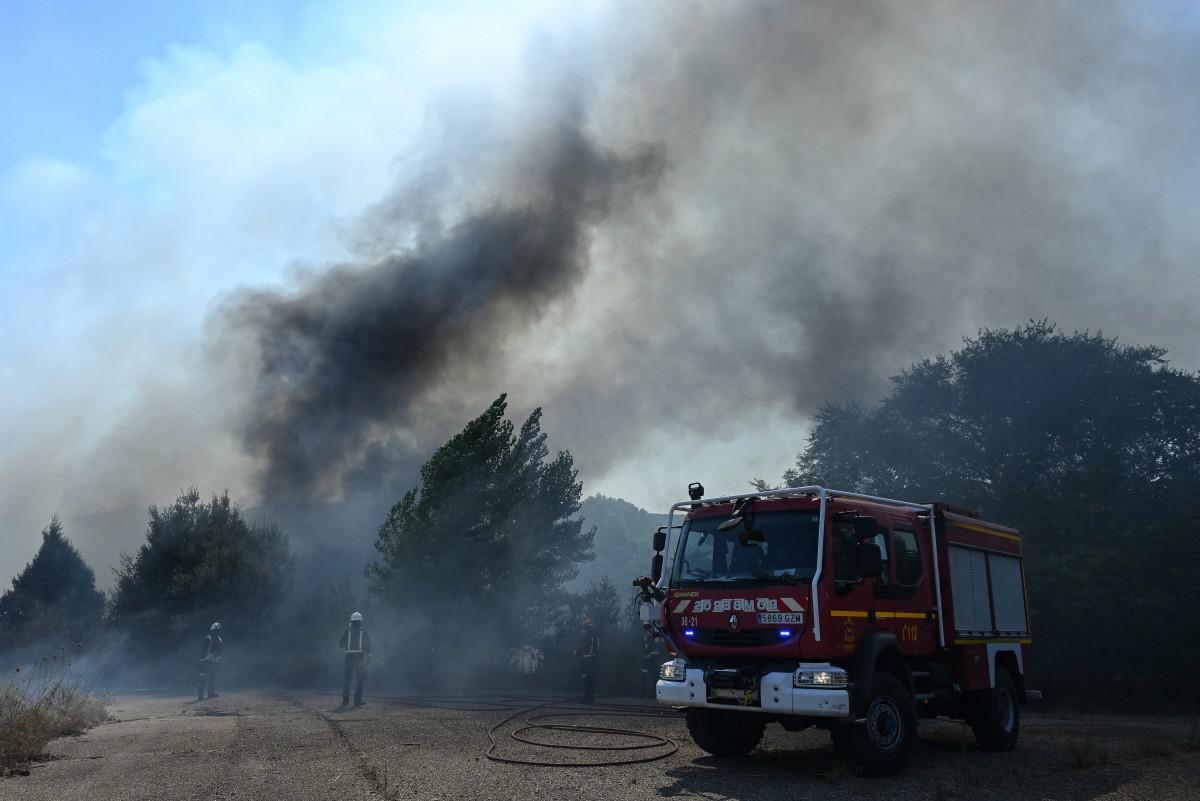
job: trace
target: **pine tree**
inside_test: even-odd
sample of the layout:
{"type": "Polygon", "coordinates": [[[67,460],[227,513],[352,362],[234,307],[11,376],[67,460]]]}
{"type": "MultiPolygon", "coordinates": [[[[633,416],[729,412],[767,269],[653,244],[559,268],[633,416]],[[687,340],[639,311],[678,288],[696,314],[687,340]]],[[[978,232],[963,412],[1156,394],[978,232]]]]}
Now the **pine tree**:
{"type": "Polygon", "coordinates": [[[0,596],[0,647],[7,648],[44,644],[48,651],[62,644],[74,648],[77,644],[91,642],[99,627],[104,606],[104,595],[96,589],[94,573],[65,535],[63,527],[56,514],[42,533],[42,544],[34,557],[13,581],[11,589],[0,596]]]}
{"type": "Polygon", "coordinates": [[[436,451],[420,472],[420,485],[407,493],[391,510],[379,531],[376,546],[382,558],[367,567],[372,592],[411,623],[416,636],[428,638],[429,647],[439,648],[451,643],[469,643],[477,652],[490,648],[496,651],[522,644],[522,638],[542,632],[549,609],[564,602],[563,585],[575,576],[579,561],[589,558],[594,534],[577,517],[582,489],[570,453],[563,451],[551,458],[540,425],[541,409],[535,410],[517,432],[505,418],[506,396],[501,395],[487,410],[436,451]]]}

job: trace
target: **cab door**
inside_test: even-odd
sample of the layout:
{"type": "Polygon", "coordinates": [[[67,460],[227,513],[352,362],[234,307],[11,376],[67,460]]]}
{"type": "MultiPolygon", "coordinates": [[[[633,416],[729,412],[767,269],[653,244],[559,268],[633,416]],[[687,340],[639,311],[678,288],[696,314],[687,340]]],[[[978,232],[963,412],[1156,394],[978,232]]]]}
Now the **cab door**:
{"type": "Polygon", "coordinates": [[[886,522],[881,523],[874,542],[883,545],[881,552],[884,573],[878,578],[864,578],[858,575],[855,552],[858,541],[852,523],[834,520],[831,535],[832,545],[833,595],[830,601],[830,632],[827,636],[839,652],[849,655],[855,652],[858,644],[868,632],[879,630],[894,632],[895,620],[890,608],[882,608],[879,587],[890,583],[891,568],[886,535],[886,522]]]}
{"type": "Polygon", "coordinates": [[[890,596],[889,610],[894,617],[895,633],[904,654],[929,655],[935,652],[937,645],[937,628],[929,534],[908,521],[893,521],[889,537],[892,562],[893,581],[887,591],[890,596]]]}

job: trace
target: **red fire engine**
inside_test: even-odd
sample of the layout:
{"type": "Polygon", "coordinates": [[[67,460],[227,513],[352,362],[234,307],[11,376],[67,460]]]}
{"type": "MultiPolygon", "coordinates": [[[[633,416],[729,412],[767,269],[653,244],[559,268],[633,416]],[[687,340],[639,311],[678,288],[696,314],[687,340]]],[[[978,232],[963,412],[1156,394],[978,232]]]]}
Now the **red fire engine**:
{"type": "Polygon", "coordinates": [[[813,486],[706,499],[699,484],[691,485],[688,500],[673,505],[667,525],[656,533],[653,577],[642,579],[642,619],[675,657],[661,666],[656,692],[659,704],[686,708],[688,730],[699,747],[717,756],[743,756],[757,746],[769,721],[795,732],[813,726],[829,730],[837,752],[857,758],[868,775],[892,775],[905,767],[914,744],[918,719],[948,716],[969,722],[981,747],[1009,751],[1017,742],[1031,640],[1020,533],[943,503],[905,502],[813,486]]]}

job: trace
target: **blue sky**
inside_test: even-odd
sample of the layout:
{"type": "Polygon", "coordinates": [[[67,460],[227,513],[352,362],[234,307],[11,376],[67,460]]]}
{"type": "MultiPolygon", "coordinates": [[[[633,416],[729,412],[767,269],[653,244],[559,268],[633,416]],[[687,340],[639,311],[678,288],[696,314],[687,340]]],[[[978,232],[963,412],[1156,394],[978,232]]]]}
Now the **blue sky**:
{"type": "Polygon", "coordinates": [[[103,133],[122,110],[125,93],[137,83],[144,60],[160,55],[171,43],[210,43],[249,38],[275,46],[283,45],[297,24],[298,3],[264,1],[252,3],[228,2],[224,0],[163,2],[144,0],[114,0],[102,3],[59,0],[6,0],[0,13],[0,118],[11,121],[0,132],[0,165],[8,166],[32,154],[47,154],[85,164],[96,165],[103,133]]]}

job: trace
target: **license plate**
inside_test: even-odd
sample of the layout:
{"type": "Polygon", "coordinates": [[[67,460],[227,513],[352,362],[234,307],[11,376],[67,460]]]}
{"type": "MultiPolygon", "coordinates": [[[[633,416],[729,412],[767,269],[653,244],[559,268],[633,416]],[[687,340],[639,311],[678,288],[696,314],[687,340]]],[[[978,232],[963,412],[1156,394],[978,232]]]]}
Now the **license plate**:
{"type": "Polygon", "coordinates": [[[788,624],[797,625],[803,622],[802,613],[758,613],[757,618],[758,624],[788,624]]]}
{"type": "Polygon", "coordinates": [[[734,701],[741,706],[759,706],[759,694],[757,690],[725,689],[712,689],[710,692],[710,697],[715,698],[728,699],[734,701]]]}

